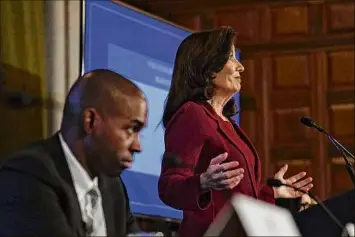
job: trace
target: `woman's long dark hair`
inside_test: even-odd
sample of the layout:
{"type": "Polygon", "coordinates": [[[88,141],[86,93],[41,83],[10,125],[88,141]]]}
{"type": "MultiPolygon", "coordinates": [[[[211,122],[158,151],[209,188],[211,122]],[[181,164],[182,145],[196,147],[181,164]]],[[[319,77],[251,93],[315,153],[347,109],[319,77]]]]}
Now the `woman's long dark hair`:
{"type": "MultiPolygon", "coordinates": [[[[189,101],[200,102],[210,100],[214,92],[213,84],[214,74],[222,70],[229,59],[232,45],[233,45],[236,33],[235,30],[229,27],[224,27],[216,30],[194,33],[183,40],[178,49],[175,60],[174,68],[170,90],[166,102],[162,120],[165,128],[171,118],[180,107],[185,103],[189,101]]],[[[223,114],[227,117],[233,116],[237,113],[234,98],[228,101],[223,110],[223,114]]]]}

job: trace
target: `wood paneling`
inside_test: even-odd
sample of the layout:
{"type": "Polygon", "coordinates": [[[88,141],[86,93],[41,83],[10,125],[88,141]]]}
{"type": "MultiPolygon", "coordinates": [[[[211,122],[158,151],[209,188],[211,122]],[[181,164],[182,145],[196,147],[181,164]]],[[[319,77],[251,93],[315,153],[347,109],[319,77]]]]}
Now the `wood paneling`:
{"type": "Polygon", "coordinates": [[[283,166],[286,164],[288,164],[288,169],[286,178],[287,178],[304,171],[305,172],[310,176],[312,177],[313,175],[312,162],[308,160],[297,159],[299,160],[287,161],[280,161],[275,164],[274,167],[273,171],[276,172],[283,166]]]}
{"type": "Polygon", "coordinates": [[[272,38],[285,37],[299,35],[309,35],[308,12],[308,5],[295,6],[289,5],[287,6],[281,6],[275,7],[270,9],[271,13],[271,26],[272,38]]]}
{"type": "Polygon", "coordinates": [[[329,70],[329,84],[331,90],[333,89],[337,89],[337,87],[347,87],[345,88],[351,87],[349,88],[354,87],[354,51],[353,49],[349,50],[330,52],[328,55],[329,64],[328,68],[329,70]]]}
{"type": "Polygon", "coordinates": [[[239,115],[241,115],[240,120],[243,125],[242,127],[244,132],[247,133],[250,138],[254,144],[257,142],[257,138],[256,119],[256,112],[254,111],[246,111],[242,110],[244,111],[239,115]]]}
{"type": "Polygon", "coordinates": [[[302,116],[308,116],[309,118],[310,113],[310,109],[306,107],[301,108],[287,109],[277,109],[274,111],[273,118],[272,123],[273,121],[273,138],[272,140],[274,145],[280,146],[290,144],[304,143],[306,138],[310,138],[309,134],[309,130],[302,126],[299,121],[302,116]]]}
{"type": "Polygon", "coordinates": [[[285,56],[278,56],[274,58],[274,62],[273,66],[274,70],[274,75],[275,75],[273,83],[274,85],[274,89],[297,89],[295,88],[305,89],[309,88],[310,75],[309,74],[310,71],[309,66],[309,55],[287,55],[285,56]]]}
{"type": "Polygon", "coordinates": [[[245,70],[242,74],[242,89],[240,93],[240,105],[242,109],[240,116],[240,121],[243,125],[242,127],[245,132],[249,135],[254,144],[258,145],[258,137],[257,120],[257,116],[256,118],[257,112],[256,95],[258,92],[258,87],[256,82],[258,74],[256,69],[259,62],[256,60],[241,60],[242,65],[244,66],[245,70]]]}
{"type": "Polygon", "coordinates": [[[174,15],[171,15],[169,18],[171,21],[182,26],[192,30],[195,31],[197,31],[201,29],[201,19],[200,15],[194,14],[178,14],[174,15]]]}
{"type": "Polygon", "coordinates": [[[301,107],[308,107],[311,99],[311,95],[308,90],[274,90],[272,94],[271,93],[271,98],[272,102],[270,106],[273,108],[283,108],[288,109],[286,108],[301,107]]]}
{"type": "Polygon", "coordinates": [[[269,93],[270,101],[269,108],[272,112],[269,114],[270,138],[270,152],[271,162],[277,165],[279,161],[285,161],[292,162],[298,160],[308,160],[309,164],[313,154],[310,142],[311,137],[309,130],[300,124],[300,118],[303,116],[311,116],[311,94],[312,90],[310,81],[312,80],[311,65],[311,56],[309,52],[288,52],[286,53],[274,53],[270,55],[272,59],[270,67],[271,69],[271,78],[269,81],[269,93]]]}
{"type": "MultiPolygon", "coordinates": [[[[326,78],[328,95],[328,116],[329,132],[345,147],[352,152],[354,152],[354,68],[354,47],[350,47],[346,49],[338,50],[335,49],[327,51],[326,56],[327,67],[324,69],[327,73],[328,78],[326,78]]],[[[345,167],[345,163],[341,154],[334,146],[329,143],[328,150],[328,164],[330,184],[329,193],[340,193],[352,186],[351,181],[345,167]]],[[[346,31],[347,27],[342,27],[350,24],[345,24],[346,21],[336,12],[344,12],[344,16],[346,16],[344,5],[337,4],[329,6],[333,13],[329,15],[329,22],[336,22],[337,27],[333,27],[331,33],[337,32],[334,29],[346,31]]]]}
{"type": "MultiPolygon", "coordinates": [[[[273,173],[277,172],[284,164],[288,164],[288,170],[285,177],[288,178],[300,172],[306,172],[306,175],[314,178],[313,181],[314,184],[317,184],[317,173],[322,172],[317,166],[314,166],[314,164],[311,160],[293,159],[295,160],[278,161],[274,166],[273,173]]],[[[321,188],[317,185],[316,185],[311,189],[312,193],[319,193],[319,188],[321,188]]]]}
{"type": "Polygon", "coordinates": [[[355,122],[354,113],[354,104],[344,104],[340,105],[332,105],[330,108],[330,132],[336,137],[344,137],[352,139],[354,135],[354,120],[355,122]]]}
{"type": "Polygon", "coordinates": [[[342,33],[354,33],[354,2],[350,2],[342,3],[334,2],[336,3],[329,3],[326,5],[327,19],[326,24],[327,22],[327,33],[334,34],[341,32],[342,33]]]}
{"type": "Polygon", "coordinates": [[[256,90],[257,79],[256,65],[256,61],[254,60],[241,60],[241,62],[245,69],[243,73],[242,71],[242,92],[247,92],[247,93],[255,96],[256,90]]]}
{"type": "Polygon", "coordinates": [[[331,178],[331,188],[332,193],[335,193],[340,194],[350,189],[348,188],[353,186],[352,182],[347,172],[342,158],[338,157],[340,158],[334,158],[330,164],[329,164],[328,168],[331,178]]]}
{"type": "Polygon", "coordinates": [[[238,31],[238,42],[243,42],[245,41],[250,42],[254,42],[258,41],[259,37],[259,18],[258,9],[248,8],[241,8],[243,9],[218,11],[215,13],[216,17],[216,27],[223,26],[231,26],[238,31]],[[246,21],[249,24],[245,24],[246,21]]]}

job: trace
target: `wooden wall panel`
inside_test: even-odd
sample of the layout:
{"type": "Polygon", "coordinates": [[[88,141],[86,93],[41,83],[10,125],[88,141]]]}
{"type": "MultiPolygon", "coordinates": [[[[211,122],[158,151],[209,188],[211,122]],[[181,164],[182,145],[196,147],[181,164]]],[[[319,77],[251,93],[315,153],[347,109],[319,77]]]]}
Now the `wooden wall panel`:
{"type": "Polygon", "coordinates": [[[326,15],[327,33],[331,34],[342,33],[354,33],[354,2],[349,2],[343,3],[335,2],[333,3],[328,3],[326,6],[326,15]]]}
{"type": "MultiPolygon", "coordinates": [[[[288,170],[284,178],[288,178],[299,173],[300,172],[306,172],[306,175],[310,177],[316,177],[318,172],[316,168],[315,170],[314,164],[313,162],[307,159],[295,159],[293,160],[282,160],[278,161],[272,165],[272,169],[270,170],[272,174],[276,173],[283,165],[288,164],[288,170]]],[[[318,191],[316,191],[320,188],[316,185],[312,190],[313,193],[318,193],[318,191]]]]}
{"type": "Polygon", "coordinates": [[[301,88],[305,89],[309,88],[310,76],[309,71],[309,55],[303,54],[305,55],[294,55],[278,56],[274,58],[274,62],[273,66],[274,70],[274,75],[273,85],[274,85],[273,89],[290,89],[301,88]]]}
{"type": "Polygon", "coordinates": [[[276,39],[282,37],[286,37],[298,35],[302,36],[306,36],[309,34],[308,13],[308,5],[304,5],[294,6],[293,5],[283,6],[279,6],[270,8],[271,14],[271,33],[272,39],[276,39]]]}
{"type": "Polygon", "coordinates": [[[305,143],[306,139],[310,137],[309,133],[309,129],[308,129],[301,125],[299,121],[302,116],[310,116],[310,107],[302,107],[304,108],[284,109],[276,109],[273,114],[273,132],[272,141],[275,146],[290,145],[295,145],[305,143]]]}
{"type": "Polygon", "coordinates": [[[309,131],[299,123],[301,116],[310,116],[311,112],[310,94],[311,90],[310,84],[311,76],[310,69],[311,65],[311,61],[309,53],[282,53],[272,55],[272,66],[271,81],[269,81],[269,89],[270,103],[269,107],[271,110],[269,122],[270,127],[271,147],[271,158],[273,163],[277,163],[280,160],[289,160],[310,159],[312,156],[312,150],[308,143],[310,138],[309,131]]]}
{"type": "Polygon", "coordinates": [[[353,185],[349,175],[348,174],[345,167],[344,162],[342,157],[336,157],[338,158],[333,158],[331,162],[328,166],[328,170],[330,174],[331,180],[330,179],[331,189],[331,193],[334,194],[340,194],[350,189],[348,188],[353,186],[353,185]]]}
{"type": "Polygon", "coordinates": [[[250,135],[251,140],[255,143],[258,143],[257,138],[257,125],[256,114],[257,116],[256,109],[256,102],[255,97],[258,89],[255,82],[257,76],[256,72],[257,62],[256,60],[240,60],[246,70],[242,74],[242,89],[240,93],[240,98],[241,114],[240,121],[243,125],[243,129],[246,133],[250,135]]]}
{"type": "Polygon", "coordinates": [[[201,19],[200,15],[194,14],[188,14],[184,13],[186,14],[179,14],[171,15],[169,18],[171,21],[182,26],[194,31],[197,31],[201,29],[201,19]]]}
{"type": "Polygon", "coordinates": [[[311,161],[299,159],[300,160],[286,161],[279,161],[276,163],[275,164],[273,169],[273,173],[276,173],[283,165],[288,164],[288,169],[287,173],[286,178],[290,177],[300,172],[306,172],[308,176],[314,176],[314,174],[311,161]]]}
{"type": "MultiPolygon", "coordinates": [[[[354,154],[354,101],[354,47],[351,47],[340,50],[329,50],[326,55],[327,59],[327,67],[326,69],[328,77],[326,81],[328,85],[327,89],[328,91],[328,109],[329,113],[328,117],[329,131],[337,140],[354,154]]],[[[328,147],[328,165],[330,184],[328,192],[332,194],[346,191],[352,184],[345,167],[345,162],[339,151],[334,146],[329,144],[328,147]]],[[[337,6],[332,8],[340,11],[344,10],[343,6],[337,6]]]]}
{"type": "Polygon", "coordinates": [[[328,54],[329,66],[328,65],[329,73],[329,83],[330,89],[336,89],[344,87],[354,88],[354,49],[348,49],[346,50],[331,52],[328,54]]]}
{"type": "Polygon", "coordinates": [[[254,60],[247,59],[245,60],[241,60],[241,62],[245,69],[244,72],[240,73],[242,74],[242,93],[244,92],[249,94],[255,96],[256,90],[256,86],[258,82],[256,77],[257,77],[256,67],[256,63],[258,63],[254,60]]]}
{"type": "Polygon", "coordinates": [[[331,105],[330,108],[330,131],[333,136],[338,138],[340,139],[344,138],[345,139],[353,139],[354,133],[354,120],[355,122],[354,113],[354,104],[341,104],[339,105],[331,105]]]}
{"type": "Polygon", "coordinates": [[[354,70],[354,52],[352,47],[347,49],[339,50],[332,50],[327,53],[327,60],[328,64],[327,69],[328,81],[328,98],[329,120],[329,128],[331,133],[337,138],[344,142],[353,149],[354,147],[354,70]]]}
{"type": "Polygon", "coordinates": [[[257,136],[256,121],[256,111],[244,110],[244,108],[240,115],[240,121],[243,125],[242,127],[244,132],[247,133],[252,142],[255,144],[257,143],[257,136]]]}
{"type": "Polygon", "coordinates": [[[217,11],[215,14],[216,20],[216,27],[225,26],[230,26],[238,31],[238,42],[257,42],[259,38],[259,31],[260,33],[259,24],[259,16],[258,9],[252,8],[241,8],[243,9],[232,10],[230,9],[217,11]],[[248,22],[248,24],[244,23],[248,22]]]}

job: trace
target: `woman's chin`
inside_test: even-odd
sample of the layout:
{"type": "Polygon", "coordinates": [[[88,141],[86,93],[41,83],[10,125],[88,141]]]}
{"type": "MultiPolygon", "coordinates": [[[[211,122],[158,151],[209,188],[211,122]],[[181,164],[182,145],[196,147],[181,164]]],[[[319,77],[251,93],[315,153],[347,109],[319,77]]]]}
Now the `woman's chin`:
{"type": "Polygon", "coordinates": [[[241,88],[241,85],[233,85],[235,86],[226,87],[221,90],[222,91],[223,89],[223,93],[227,93],[225,94],[229,96],[231,93],[235,94],[239,92],[240,92],[241,88]]]}
{"type": "Polygon", "coordinates": [[[241,88],[241,85],[237,85],[234,89],[234,93],[236,93],[240,92],[241,88]]]}

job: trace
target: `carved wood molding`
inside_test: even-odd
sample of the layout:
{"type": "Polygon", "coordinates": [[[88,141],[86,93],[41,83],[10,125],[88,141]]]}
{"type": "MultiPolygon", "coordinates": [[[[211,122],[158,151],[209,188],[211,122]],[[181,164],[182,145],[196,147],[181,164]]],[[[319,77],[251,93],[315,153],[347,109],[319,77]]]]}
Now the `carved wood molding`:
{"type": "Polygon", "coordinates": [[[236,43],[236,47],[240,49],[243,59],[248,59],[256,54],[262,53],[284,51],[302,51],[310,49],[316,50],[314,49],[332,48],[336,48],[344,46],[347,47],[354,45],[354,35],[349,35],[344,37],[333,37],[323,38],[309,39],[301,41],[287,42],[275,42],[259,44],[251,45],[240,43],[236,43]]]}

